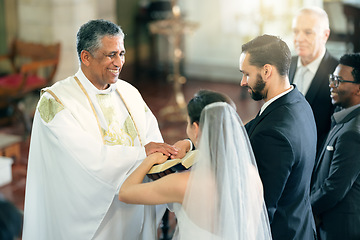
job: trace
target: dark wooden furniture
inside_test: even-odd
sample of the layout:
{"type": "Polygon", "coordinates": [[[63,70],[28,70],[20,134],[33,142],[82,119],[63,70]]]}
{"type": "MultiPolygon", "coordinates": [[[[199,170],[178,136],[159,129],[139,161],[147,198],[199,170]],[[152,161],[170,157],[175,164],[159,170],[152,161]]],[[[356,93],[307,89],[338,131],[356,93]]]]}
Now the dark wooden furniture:
{"type": "Polygon", "coordinates": [[[347,18],[348,36],[349,41],[352,43],[354,52],[360,52],[360,3],[350,3],[344,2],[343,5],[343,10],[346,17],[347,18]]]}
{"type": "Polygon", "coordinates": [[[44,44],[27,42],[17,39],[12,42],[8,55],[0,56],[0,62],[7,62],[11,67],[11,72],[4,75],[0,76],[0,109],[7,109],[11,108],[10,113],[20,113],[28,131],[30,128],[30,124],[27,119],[28,117],[24,115],[24,109],[18,104],[30,93],[37,92],[42,88],[51,85],[58,66],[60,54],[60,43],[45,45],[44,44]]]}

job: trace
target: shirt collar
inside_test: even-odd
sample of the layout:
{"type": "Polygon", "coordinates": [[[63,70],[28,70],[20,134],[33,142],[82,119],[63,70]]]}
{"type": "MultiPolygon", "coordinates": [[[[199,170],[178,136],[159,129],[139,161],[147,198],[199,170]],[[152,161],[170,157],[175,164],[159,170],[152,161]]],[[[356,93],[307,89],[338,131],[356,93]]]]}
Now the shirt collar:
{"type": "Polygon", "coordinates": [[[345,108],[339,111],[334,113],[333,116],[336,122],[337,123],[341,122],[344,118],[354,110],[360,107],[360,104],[359,104],[352,106],[348,108],[345,108]]]}
{"type": "Polygon", "coordinates": [[[301,60],[300,56],[299,58],[298,56],[297,66],[298,68],[300,67],[304,67],[308,68],[308,69],[311,73],[315,75],[315,73],[316,73],[321,62],[326,52],[325,50],[324,53],[319,56],[313,61],[307,65],[306,66],[302,65],[301,60]]]}
{"type": "Polygon", "coordinates": [[[294,86],[292,85],[291,84],[290,89],[289,89],[281,93],[276,96],[265,102],[261,108],[259,115],[261,115],[268,106],[273,102],[281,97],[285,95],[294,89],[294,86]]]}
{"type": "Polygon", "coordinates": [[[110,84],[110,87],[104,90],[100,90],[95,87],[85,75],[82,71],[80,67],[78,71],[75,75],[79,80],[82,84],[86,90],[88,92],[96,94],[108,94],[116,90],[116,84],[110,84]]]}

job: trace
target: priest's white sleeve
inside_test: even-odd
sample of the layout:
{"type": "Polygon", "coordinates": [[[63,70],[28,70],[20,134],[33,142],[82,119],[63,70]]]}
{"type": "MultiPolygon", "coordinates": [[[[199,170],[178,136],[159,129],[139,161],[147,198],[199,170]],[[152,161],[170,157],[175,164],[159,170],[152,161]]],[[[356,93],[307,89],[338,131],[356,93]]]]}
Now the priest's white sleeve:
{"type": "MultiPolygon", "coordinates": [[[[35,114],[31,138],[31,145],[29,155],[26,195],[23,239],[47,239],[92,239],[112,203],[120,185],[131,170],[135,168],[145,156],[144,147],[110,146],[104,145],[101,140],[96,138],[80,125],[71,112],[65,108],[57,113],[50,122],[44,121],[37,110],[35,114]]],[[[141,230],[142,226],[134,226],[127,231],[136,231],[137,227],[141,230]]],[[[132,213],[132,207],[128,206],[128,213],[130,220],[132,213]]],[[[138,212],[135,204],[134,211],[138,212]]]]}

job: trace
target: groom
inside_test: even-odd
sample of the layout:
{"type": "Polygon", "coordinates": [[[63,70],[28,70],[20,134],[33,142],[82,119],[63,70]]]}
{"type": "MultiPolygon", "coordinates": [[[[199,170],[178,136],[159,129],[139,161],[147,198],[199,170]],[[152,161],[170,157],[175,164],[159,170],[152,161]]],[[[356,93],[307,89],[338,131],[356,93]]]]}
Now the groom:
{"type": "Polygon", "coordinates": [[[242,52],[240,57],[239,68],[243,75],[240,86],[246,87],[254,100],[264,100],[265,102],[256,118],[245,125],[254,153],[257,162],[259,173],[263,183],[265,201],[267,208],[272,234],[274,240],[283,239],[314,239],[315,233],[315,226],[309,199],[309,191],[311,174],[314,164],[316,149],[316,128],[313,114],[310,106],[304,97],[294,85],[290,85],[288,75],[291,58],[291,53],[286,43],[277,37],[269,35],[264,35],[256,38],[242,46],[242,52]]]}

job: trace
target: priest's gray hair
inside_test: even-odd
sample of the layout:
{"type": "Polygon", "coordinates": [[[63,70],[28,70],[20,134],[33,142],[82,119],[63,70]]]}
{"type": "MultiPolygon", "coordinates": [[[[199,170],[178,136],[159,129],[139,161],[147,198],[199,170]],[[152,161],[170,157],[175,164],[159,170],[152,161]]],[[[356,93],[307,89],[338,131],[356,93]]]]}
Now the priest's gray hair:
{"type": "Polygon", "coordinates": [[[94,52],[101,47],[103,37],[108,36],[119,36],[123,38],[125,37],[121,27],[110,21],[102,19],[98,19],[94,20],[91,20],[81,26],[77,33],[77,38],[76,42],[77,48],[77,54],[81,63],[81,51],[85,50],[91,53],[90,54],[94,55],[94,52]]]}

